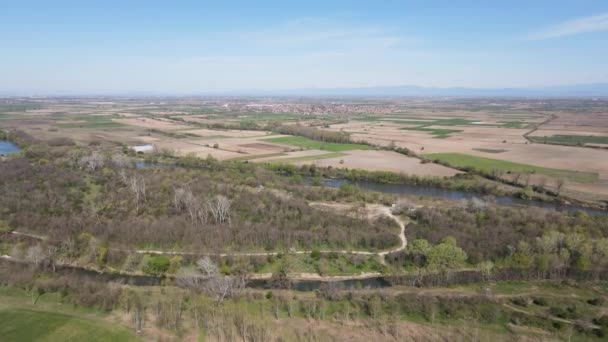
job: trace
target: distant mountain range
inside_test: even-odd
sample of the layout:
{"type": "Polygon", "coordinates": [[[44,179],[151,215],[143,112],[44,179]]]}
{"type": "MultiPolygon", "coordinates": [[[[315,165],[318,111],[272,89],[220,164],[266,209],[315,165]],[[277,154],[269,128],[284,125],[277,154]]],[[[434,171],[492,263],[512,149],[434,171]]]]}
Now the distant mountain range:
{"type": "Polygon", "coordinates": [[[62,92],[4,92],[0,91],[0,96],[131,96],[135,97],[190,96],[288,96],[333,97],[533,97],[608,97],[608,83],[587,84],[526,88],[477,88],[455,87],[426,87],[410,85],[393,86],[339,88],[309,88],[278,90],[239,90],[190,92],[186,93],[155,91],[124,91],[84,92],[80,91],[62,92]]]}
{"type": "Polygon", "coordinates": [[[233,93],[240,93],[243,95],[274,95],[297,96],[351,96],[390,97],[482,97],[608,97],[608,83],[599,83],[595,84],[588,84],[565,86],[557,86],[533,88],[476,88],[450,87],[446,88],[413,86],[409,85],[397,86],[364,87],[360,88],[312,88],[274,91],[230,92],[233,93]]]}

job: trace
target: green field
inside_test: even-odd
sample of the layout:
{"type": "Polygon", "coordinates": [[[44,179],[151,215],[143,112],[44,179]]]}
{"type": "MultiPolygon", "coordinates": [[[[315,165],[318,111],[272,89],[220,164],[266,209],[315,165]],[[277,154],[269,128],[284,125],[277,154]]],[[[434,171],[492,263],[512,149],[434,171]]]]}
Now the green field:
{"type": "Polygon", "coordinates": [[[117,122],[113,121],[111,116],[101,115],[80,115],[76,117],[66,117],[66,119],[77,121],[85,121],[83,122],[79,122],[58,124],[57,127],[62,128],[96,128],[98,129],[123,127],[127,125],[117,122]]]}
{"type": "Polygon", "coordinates": [[[569,170],[555,169],[517,163],[501,160],[480,157],[458,153],[434,153],[424,155],[432,160],[440,161],[458,168],[470,168],[485,173],[491,173],[494,168],[508,172],[536,173],[558,178],[563,178],[572,181],[584,183],[588,183],[595,182],[598,178],[598,173],[571,171],[569,170]]]}
{"type": "Polygon", "coordinates": [[[591,136],[569,135],[555,135],[551,136],[544,137],[536,136],[532,136],[528,137],[531,141],[539,143],[560,144],[573,145],[596,144],[608,144],[608,136],[591,136]]]}
{"type": "Polygon", "coordinates": [[[122,327],[114,326],[104,322],[99,322],[57,312],[49,312],[15,308],[11,309],[0,310],[0,340],[5,341],[109,341],[134,341],[138,340],[132,334],[122,327]]]}
{"type": "Polygon", "coordinates": [[[104,341],[139,341],[126,327],[105,320],[105,314],[99,311],[75,307],[62,302],[60,295],[55,293],[45,294],[40,297],[36,304],[32,304],[32,299],[28,292],[20,289],[0,287],[0,341],[104,341]]]}
{"type": "Polygon", "coordinates": [[[412,127],[400,128],[403,130],[421,131],[428,132],[436,138],[440,138],[441,139],[449,137],[449,134],[462,132],[462,130],[446,129],[429,128],[424,126],[421,126],[417,127],[412,127]]]}
{"type": "Polygon", "coordinates": [[[346,151],[351,150],[366,150],[373,149],[373,147],[366,145],[361,144],[341,143],[328,143],[314,140],[303,137],[297,136],[290,136],[286,137],[281,137],[266,139],[262,140],[273,143],[296,146],[308,149],[316,149],[334,152],[346,151]]]}

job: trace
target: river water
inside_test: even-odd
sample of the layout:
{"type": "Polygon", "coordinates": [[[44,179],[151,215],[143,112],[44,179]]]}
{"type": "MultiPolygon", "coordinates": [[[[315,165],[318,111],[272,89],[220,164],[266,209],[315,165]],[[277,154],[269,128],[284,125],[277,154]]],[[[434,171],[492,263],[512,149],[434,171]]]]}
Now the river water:
{"type": "MultiPolygon", "coordinates": [[[[469,199],[482,197],[483,195],[477,193],[445,189],[434,187],[400,184],[390,184],[362,181],[353,181],[345,179],[324,179],[323,184],[328,187],[337,188],[344,184],[356,185],[362,189],[392,194],[398,194],[419,196],[438,197],[453,200],[469,199]]],[[[580,206],[559,204],[561,203],[525,200],[513,197],[503,196],[493,197],[497,204],[524,207],[532,206],[551,210],[564,211],[582,211],[592,215],[607,215],[608,211],[599,209],[594,209],[580,206]]]]}
{"type": "Polygon", "coordinates": [[[11,142],[7,141],[0,141],[0,155],[7,155],[19,152],[21,150],[18,146],[11,142]]]}

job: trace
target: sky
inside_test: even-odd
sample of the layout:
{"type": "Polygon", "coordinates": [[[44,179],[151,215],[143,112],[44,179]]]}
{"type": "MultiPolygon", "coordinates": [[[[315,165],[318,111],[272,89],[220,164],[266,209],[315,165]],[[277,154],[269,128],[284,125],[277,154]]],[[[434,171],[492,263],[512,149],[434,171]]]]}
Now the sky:
{"type": "Polygon", "coordinates": [[[338,1],[334,0],[280,1],[129,1],[60,1],[0,0],[0,93],[26,94],[137,93],[179,94],[247,90],[276,90],[318,88],[338,88],[413,85],[431,87],[537,87],[594,83],[608,83],[608,1],[575,0],[493,1],[338,1]]]}

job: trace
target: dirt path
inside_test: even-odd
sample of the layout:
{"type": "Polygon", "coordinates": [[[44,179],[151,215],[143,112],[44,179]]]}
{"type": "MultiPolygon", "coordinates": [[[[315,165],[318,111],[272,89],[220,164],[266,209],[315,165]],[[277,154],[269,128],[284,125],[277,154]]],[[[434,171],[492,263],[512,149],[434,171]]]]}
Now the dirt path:
{"type": "MultiPolygon", "coordinates": [[[[550,116],[545,120],[539,123],[534,124],[531,130],[523,134],[523,137],[531,143],[535,143],[529,138],[529,135],[533,133],[539,129],[542,125],[545,125],[559,117],[555,114],[550,114],[550,116]]],[[[533,112],[534,113],[544,115],[548,115],[544,113],[533,112]]]]}

